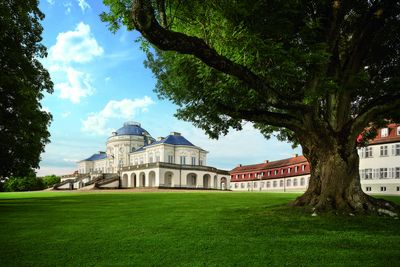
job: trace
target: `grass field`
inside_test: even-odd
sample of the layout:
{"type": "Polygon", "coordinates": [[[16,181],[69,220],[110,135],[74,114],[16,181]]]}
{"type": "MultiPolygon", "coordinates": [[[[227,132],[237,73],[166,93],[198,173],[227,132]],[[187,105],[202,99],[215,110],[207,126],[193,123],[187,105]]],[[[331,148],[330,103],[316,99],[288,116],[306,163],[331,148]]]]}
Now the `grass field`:
{"type": "MultiPolygon", "coordinates": [[[[237,193],[83,193],[42,192],[38,193],[0,193],[0,266],[102,266],[106,265],[161,266],[264,266],[277,265],[306,266],[400,266],[400,220],[382,217],[339,217],[331,215],[312,217],[285,204],[295,198],[295,194],[237,193]]],[[[400,204],[400,197],[390,197],[394,201],[400,204]]]]}

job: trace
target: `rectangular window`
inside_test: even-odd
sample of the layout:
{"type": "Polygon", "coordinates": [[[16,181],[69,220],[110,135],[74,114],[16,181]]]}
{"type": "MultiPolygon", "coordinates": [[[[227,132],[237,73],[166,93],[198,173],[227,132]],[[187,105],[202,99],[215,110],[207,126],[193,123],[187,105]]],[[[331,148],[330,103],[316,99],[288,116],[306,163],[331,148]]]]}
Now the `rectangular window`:
{"type": "Polygon", "coordinates": [[[184,156],[180,156],[180,163],[181,165],[185,165],[186,163],[186,157],[184,156]]]}
{"type": "Polygon", "coordinates": [[[168,163],[174,163],[173,156],[172,155],[168,155],[168,163]]]}
{"type": "Polygon", "coordinates": [[[265,185],[265,183],[263,182],[261,182],[260,187],[264,187],[265,185]]]}
{"type": "Polygon", "coordinates": [[[277,181],[273,181],[273,187],[277,187],[277,181]]]}
{"type": "Polygon", "coordinates": [[[280,180],[280,187],[283,187],[284,185],[284,181],[282,180],[280,180]]]}
{"type": "Polygon", "coordinates": [[[395,169],[395,173],[394,178],[400,178],[400,167],[396,167],[395,169]]]}
{"type": "Polygon", "coordinates": [[[385,146],[380,146],[380,154],[381,158],[383,156],[388,156],[388,149],[387,145],[383,145],[385,146]]]}
{"type": "Polygon", "coordinates": [[[373,156],[372,151],[372,147],[366,147],[365,150],[365,158],[372,158],[373,156]]]}
{"type": "Polygon", "coordinates": [[[192,165],[196,165],[196,157],[192,157],[191,160],[192,165]]]}
{"type": "Polygon", "coordinates": [[[400,154],[400,144],[396,144],[395,147],[394,155],[399,156],[400,154]]]}
{"type": "Polygon", "coordinates": [[[387,168],[380,168],[379,171],[379,178],[382,179],[386,179],[388,176],[388,172],[387,168]]]}
{"type": "Polygon", "coordinates": [[[384,128],[382,129],[381,130],[381,137],[387,137],[388,135],[388,131],[389,133],[388,128],[384,128]]]}
{"type": "Polygon", "coordinates": [[[270,176],[271,174],[270,170],[269,172],[268,170],[267,176],[270,176]]]}
{"type": "Polygon", "coordinates": [[[371,191],[371,187],[366,187],[366,191],[368,192],[371,191]]]}
{"type": "Polygon", "coordinates": [[[254,182],[254,188],[257,188],[258,185],[257,182],[254,182]]]}
{"type": "Polygon", "coordinates": [[[400,186],[397,186],[396,189],[396,191],[400,191],[400,186]]]}
{"type": "Polygon", "coordinates": [[[274,173],[274,175],[277,175],[278,174],[278,170],[275,170],[274,173]]]}
{"type": "Polygon", "coordinates": [[[267,188],[270,188],[270,182],[268,180],[267,184],[267,188]]]}
{"type": "Polygon", "coordinates": [[[305,171],[305,165],[302,165],[302,171],[305,171]]]}
{"type": "Polygon", "coordinates": [[[295,171],[297,174],[298,170],[298,166],[295,166],[295,171]]]}
{"type": "Polygon", "coordinates": [[[385,186],[381,186],[380,189],[380,191],[384,192],[385,190],[386,192],[386,187],[385,186]]]}
{"type": "Polygon", "coordinates": [[[292,173],[291,172],[291,168],[288,168],[288,174],[292,173]]]}
{"type": "Polygon", "coordinates": [[[373,170],[371,169],[365,169],[365,179],[372,179],[373,175],[373,170]]]}
{"type": "Polygon", "coordinates": [[[202,166],[203,166],[203,161],[201,160],[199,160],[199,165],[202,166]]]}
{"type": "Polygon", "coordinates": [[[400,136],[400,126],[398,126],[397,129],[397,135],[400,136]]]}
{"type": "Polygon", "coordinates": [[[285,174],[284,173],[284,169],[281,169],[281,175],[285,174]]]}
{"type": "Polygon", "coordinates": [[[153,157],[149,157],[149,163],[153,163],[153,157]]]}
{"type": "Polygon", "coordinates": [[[160,156],[156,156],[156,162],[160,162],[160,156]]]}

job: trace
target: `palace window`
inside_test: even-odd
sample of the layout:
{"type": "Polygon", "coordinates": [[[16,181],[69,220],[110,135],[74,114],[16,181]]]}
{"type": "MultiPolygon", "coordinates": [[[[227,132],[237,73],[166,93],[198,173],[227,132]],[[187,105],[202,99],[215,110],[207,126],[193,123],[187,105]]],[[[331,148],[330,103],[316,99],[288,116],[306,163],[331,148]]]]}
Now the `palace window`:
{"type": "Polygon", "coordinates": [[[386,145],[382,146],[380,146],[380,154],[381,158],[383,156],[388,156],[388,146],[386,145]]]}
{"type": "Polygon", "coordinates": [[[387,137],[389,132],[388,129],[389,128],[384,128],[382,129],[381,130],[381,137],[387,137]]]}
{"type": "Polygon", "coordinates": [[[393,178],[400,178],[400,167],[396,167],[395,170],[395,177],[393,178]]]}
{"type": "Polygon", "coordinates": [[[296,177],[293,181],[293,186],[297,186],[297,179],[296,177]]]}
{"type": "Polygon", "coordinates": [[[156,156],[156,162],[160,162],[160,156],[156,156]]]}
{"type": "Polygon", "coordinates": [[[381,192],[386,191],[386,187],[385,186],[382,186],[380,187],[380,191],[383,191],[381,192]]]}
{"type": "Polygon", "coordinates": [[[180,163],[181,165],[185,165],[186,163],[186,157],[184,156],[180,156],[180,163]]]}
{"type": "Polygon", "coordinates": [[[283,187],[284,185],[284,181],[282,180],[280,180],[280,187],[283,187]]]}
{"type": "Polygon", "coordinates": [[[269,177],[271,174],[271,172],[269,170],[267,174],[269,177]]]}
{"type": "Polygon", "coordinates": [[[275,170],[274,173],[274,175],[277,175],[278,174],[278,170],[275,170]]]}
{"type": "Polygon", "coordinates": [[[382,179],[388,178],[388,172],[387,168],[380,168],[379,171],[379,178],[382,179]]]}
{"type": "Polygon", "coordinates": [[[365,150],[365,158],[372,158],[373,156],[372,151],[372,147],[366,147],[365,150]]]}
{"type": "Polygon", "coordinates": [[[302,171],[305,171],[305,165],[302,165],[302,171]]]}
{"type": "Polygon", "coordinates": [[[191,157],[191,163],[192,165],[196,165],[196,157],[191,157]]]}
{"type": "Polygon", "coordinates": [[[291,186],[291,181],[289,178],[286,182],[286,186],[289,187],[291,186]]]}
{"type": "Polygon", "coordinates": [[[149,157],[149,163],[153,163],[153,157],[149,157]]]}
{"type": "Polygon", "coordinates": [[[371,169],[366,169],[364,170],[365,172],[365,179],[372,179],[373,177],[373,170],[371,169]]]}
{"type": "Polygon", "coordinates": [[[260,187],[264,187],[265,185],[265,183],[263,182],[261,182],[260,187]]]}
{"type": "Polygon", "coordinates": [[[174,159],[172,155],[168,155],[168,163],[174,163],[174,159]]]}
{"type": "Polygon", "coordinates": [[[371,191],[371,187],[368,187],[367,185],[366,190],[367,192],[371,191]]]}
{"type": "Polygon", "coordinates": [[[281,169],[281,175],[285,174],[284,173],[284,169],[281,169]]]}
{"type": "Polygon", "coordinates": [[[298,166],[295,166],[295,173],[299,172],[298,171],[298,166]]]}
{"type": "Polygon", "coordinates": [[[268,180],[267,184],[267,188],[270,188],[270,182],[268,180]]]}
{"type": "Polygon", "coordinates": [[[400,191],[400,186],[397,186],[396,189],[396,191],[400,191]]]}
{"type": "Polygon", "coordinates": [[[277,187],[277,181],[273,181],[273,187],[277,187]]]}
{"type": "Polygon", "coordinates": [[[399,156],[400,154],[400,144],[396,144],[394,147],[394,155],[399,156]]]}
{"type": "Polygon", "coordinates": [[[257,182],[254,182],[254,188],[257,188],[258,186],[257,182]]]}
{"type": "Polygon", "coordinates": [[[306,179],[302,178],[300,180],[300,185],[303,186],[305,185],[305,180],[306,179]]]}
{"type": "Polygon", "coordinates": [[[292,173],[291,172],[291,168],[288,168],[288,174],[292,173]]]}
{"type": "Polygon", "coordinates": [[[245,184],[243,183],[241,183],[241,188],[245,188],[245,184]]]}

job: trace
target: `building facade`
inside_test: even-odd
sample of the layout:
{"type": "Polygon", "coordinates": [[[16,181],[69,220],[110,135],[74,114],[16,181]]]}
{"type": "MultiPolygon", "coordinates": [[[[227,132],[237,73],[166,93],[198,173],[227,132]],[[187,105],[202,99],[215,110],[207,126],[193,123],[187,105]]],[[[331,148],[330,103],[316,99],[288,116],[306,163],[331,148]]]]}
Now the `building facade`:
{"type": "Polygon", "coordinates": [[[229,185],[229,172],[207,166],[207,151],[194,145],[178,132],[172,132],[168,136],[155,139],[136,122],[127,122],[107,139],[105,152],[101,151],[77,163],[78,171],[72,175],[62,177],[57,189],[78,189],[86,187],[109,188],[126,188],[149,187],[219,189],[227,189],[229,185]]]}
{"type": "MultiPolygon", "coordinates": [[[[391,124],[385,128],[379,129],[377,137],[370,142],[368,146],[358,149],[360,159],[359,170],[362,189],[369,194],[400,194],[400,124],[391,124]]],[[[258,191],[281,192],[303,192],[307,189],[310,175],[310,165],[304,156],[295,155],[291,158],[270,162],[266,161],[259,164],[243,166],[240,165],[230,171],[230,189],[236,191],[258,191]]]]}

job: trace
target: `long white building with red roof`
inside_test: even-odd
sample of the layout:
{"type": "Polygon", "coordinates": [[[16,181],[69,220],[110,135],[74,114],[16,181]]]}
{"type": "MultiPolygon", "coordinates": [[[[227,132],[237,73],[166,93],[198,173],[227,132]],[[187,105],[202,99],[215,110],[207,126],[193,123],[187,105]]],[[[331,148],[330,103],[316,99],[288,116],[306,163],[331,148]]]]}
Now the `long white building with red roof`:
{"type": "MultiPolygon", "coordinates": [[[[360,176],[362,188],[366,193],[373,194],[400,194],[400,124],[391,124],[385,128],[379,129],[377,137],[365,147],[359,149],[360,163],[360,176]]],[[[260,164],[248,165],[243,166],[239,165],[230,171],[230,189],[234,191],[258,191],[281,192],[302,192],[307,189],[310,175],[310,166],[307,160],[304,156],[295,155],[294,157],[270,162],[266,161],[260,164]]]]}

